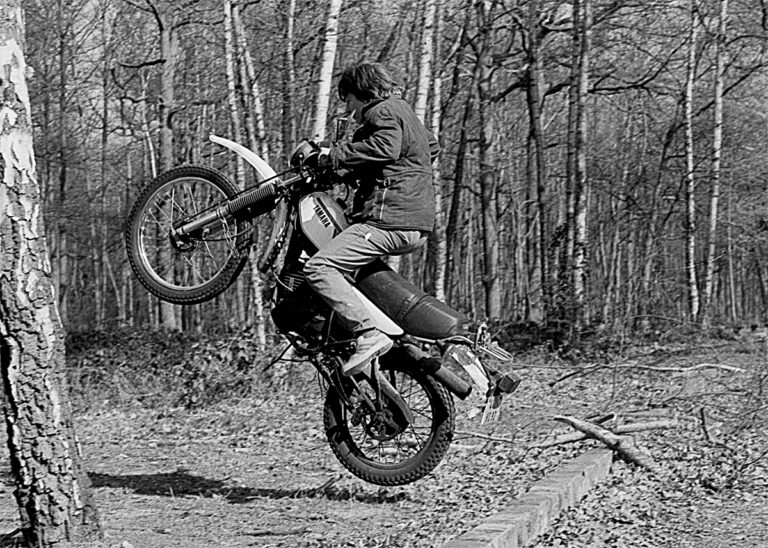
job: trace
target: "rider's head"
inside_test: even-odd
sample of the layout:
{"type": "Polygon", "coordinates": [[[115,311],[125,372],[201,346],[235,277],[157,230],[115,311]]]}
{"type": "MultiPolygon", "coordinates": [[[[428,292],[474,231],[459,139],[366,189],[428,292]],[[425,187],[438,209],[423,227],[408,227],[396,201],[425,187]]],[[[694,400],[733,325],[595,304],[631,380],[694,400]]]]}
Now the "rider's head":
{"type": "Polygon", "coordinates": [[[381,63],[369,63],[365,62],[345,68],[338,83],[338,91],[340,99],[345,100],[348,94],[352,94],[364,103],[387,98],[399,94],[399,87],[387,70],[381,63]]]}

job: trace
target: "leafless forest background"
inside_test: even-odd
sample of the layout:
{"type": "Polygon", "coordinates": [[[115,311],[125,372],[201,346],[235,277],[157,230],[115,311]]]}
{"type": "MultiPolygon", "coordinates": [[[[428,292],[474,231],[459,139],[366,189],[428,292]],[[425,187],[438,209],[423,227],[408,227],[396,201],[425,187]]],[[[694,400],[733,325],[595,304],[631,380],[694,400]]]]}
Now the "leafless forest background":
{"type": "MultiPolygon", "coordinates": [[[[508,323],[559,324],[626,334],[675,330],[688,325],[740,325],[765,322],[768,276],[768,181],[766,177],[768,8],[764,0],[504,0],[281,0],[32,0],[24,2],[35,144],[54,279],[65,329],[77,332],[127,327],[155,327],[204,332],[246,326],[272,330],[270,322],[258,312],[271,281],[247,270],[234,287],[210,303],[188,307],[164,306],[141,288],[129,271],[122,236],[123,221],[139,188],[155,174],[174,165],[194,163],[217,167],[242,186],[253,181],[229,153],[207,141],[211,132],[252,146],[281,172],[294,145],[303,137],[322,136],[344,107],[334,94],[337,74],[349,64],[369,59],[385,63],[403,84],[403,94],[438,136],[443,148],[436,169],[439,225],[426,250],[399,263],[400,272],[474,318],[493,318],[508,323]]],[[[263,248],[266,229],[259,231],[256,245],[263,248]]]]}

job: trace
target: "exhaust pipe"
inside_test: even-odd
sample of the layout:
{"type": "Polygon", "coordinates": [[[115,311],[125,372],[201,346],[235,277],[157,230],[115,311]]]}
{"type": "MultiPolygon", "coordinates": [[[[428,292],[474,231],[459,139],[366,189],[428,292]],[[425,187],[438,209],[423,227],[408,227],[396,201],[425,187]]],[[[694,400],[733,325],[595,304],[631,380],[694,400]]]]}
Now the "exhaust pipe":
{"type": "Polygon", "coordinates": [[[412,344],[407,343],[400,346],[409,359],[414,361],[421,370],[431,375],[447,388],[451,392],[462,400],[466,399],[472,391],[472,385],[442,365],[441,361],[428,355],[412,344]]]}

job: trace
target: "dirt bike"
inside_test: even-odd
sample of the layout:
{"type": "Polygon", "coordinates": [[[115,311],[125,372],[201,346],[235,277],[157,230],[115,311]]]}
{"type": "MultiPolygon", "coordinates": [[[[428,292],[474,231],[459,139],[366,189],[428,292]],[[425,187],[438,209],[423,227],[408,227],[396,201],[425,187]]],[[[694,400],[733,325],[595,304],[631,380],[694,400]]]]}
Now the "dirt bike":
{"type": "Polygon", "coordinates": [[[259,183],[242,192],[221,172],[202,166],[182,166],[161,174],[142,189],[128,217],[125,233],[128,255],[133,271],[147,290],[161,299],[176,304],[202,303],[220,294],[234,282],[248,259],[254,219],[273,211],[274,217],[268,244],[258,260],[258,271],[275,273],[270,312],[277,329],[289,342],[287,349],[316,368],[325,390],[324,425],[328,443],[336,457],[351,473],[368,482],[386,486],[407,484],[423,477],[438,465],[452,441],[456,414],[452,394],[464,400],[476,385],[485,400],[482,421],[494,420],[498,415],[502,396],[515,390],[520,381],[513,373],[502,374],[488,364],[511,361],[511,356],[494,342],[484,323],[470,332],[463,315],[419,289],[379,260],[360,270],[352,282],[379,329],[394,339],[393,348],[356,376],[341,376],[340,366],[354,350],[355,336],[342,328],[329,308],[306,284],[302,266],[319,249],[347,226],[342,204],[327,191],[341,186],[338,173],[318,167],[319,146],[304,140],[292,154],[288,171],[278,174],[254,152],[230,140],[212,135],[211,140],[241,155],[254,168],[259,183]]]}

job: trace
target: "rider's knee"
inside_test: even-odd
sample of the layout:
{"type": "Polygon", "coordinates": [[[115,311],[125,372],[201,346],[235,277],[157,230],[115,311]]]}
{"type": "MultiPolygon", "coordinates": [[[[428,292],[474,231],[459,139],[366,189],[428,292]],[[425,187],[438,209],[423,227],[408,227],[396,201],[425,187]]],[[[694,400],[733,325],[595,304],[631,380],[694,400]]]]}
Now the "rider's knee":
{"type": "Polygon", "coordinates": [[[324,277],[325,273],[330,266],[320,257],[316,256],[309,259],[305,264],[303,270],[307,282],[311,285],[324,277]]]}

